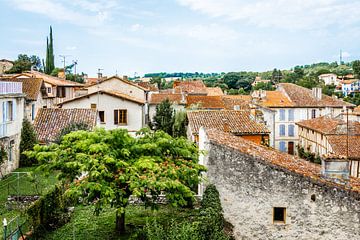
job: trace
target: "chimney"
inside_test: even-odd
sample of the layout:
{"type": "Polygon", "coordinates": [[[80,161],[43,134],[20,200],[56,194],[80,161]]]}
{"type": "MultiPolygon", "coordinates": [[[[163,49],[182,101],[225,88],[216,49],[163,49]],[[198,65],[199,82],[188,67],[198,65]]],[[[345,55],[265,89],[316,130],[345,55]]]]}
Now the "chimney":
{"type": "Polygon", "coordinates": [[[59,69],[58,76],[58,78],[65,79],[66,79],[65,70],[63,69],[59,69]]]}
{"type": "Polygon", "coordinates": [[[124,75],[123,75],[122,79],[126,81],[128,81],[128,76],[124,75]]]}
{"type": "Polygon", "coordinates": [[[313,87],[315,88],[312,88],[312,94],[317,100],[321,100],[322,98],[322,88],[317,87],[313,87]]]}
{"type": "Polygon", "coordinates": [[[229,123],[228,124],[228,119],[223,119],[223,130],[224,132],[228,132],[229,134],[230,130],[229,123]]]}
{"type": "Polygon", "coordinates": [[[98,75],[98,80],[101,80],[102,78],[102,74],[99,70],[98,75]]]}
{"type": "Polygon", "coordinates": [[[350,170],[350,162],[345,156],[341,156],[325,155],[321,160],[321,173],[323,177],[332,180],[337,183],[342,184],[347,184],[345,183],[349,180],[350,170]]]}

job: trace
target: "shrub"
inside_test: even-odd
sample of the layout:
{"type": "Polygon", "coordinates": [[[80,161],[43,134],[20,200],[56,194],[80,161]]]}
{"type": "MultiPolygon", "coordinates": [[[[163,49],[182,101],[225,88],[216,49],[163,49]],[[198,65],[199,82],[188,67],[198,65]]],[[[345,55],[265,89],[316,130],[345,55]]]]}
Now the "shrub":
{"type": "Polygon", "coordinates": [[[36,163],[37,162],[35,158],[33,158],[29,157],[24,154],[24,151],[32,150],[34,146],[34,145],[38,143],[36,133],[30,121],[25,118],[23,121],[22,126],[21,132],[20,149],[20,166],[22,167],[26,166],[30,166],[36,163]]]}
{"type": "Polygon", "coordinates": [[[56,138],[55,137],[55,142],[59,144],[64,136],[74,131],[84,130],[86,131],[90,130],[90,126],[85,123],[79,122],[81,123],[72,123],[67,126],[68,127],[63,128],[56,138]]]}

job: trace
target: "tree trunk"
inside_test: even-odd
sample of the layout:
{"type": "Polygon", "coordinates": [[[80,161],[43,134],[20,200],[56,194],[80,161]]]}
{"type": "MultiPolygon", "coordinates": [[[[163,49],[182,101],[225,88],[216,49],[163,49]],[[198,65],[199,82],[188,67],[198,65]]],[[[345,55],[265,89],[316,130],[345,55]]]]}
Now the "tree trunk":
{"type": "Polygon", "coordinates": [[[116,212],[116,231],[121,234],[125,232],[125,212],[121,213],[120,214],[117,210],[116,212]]]}

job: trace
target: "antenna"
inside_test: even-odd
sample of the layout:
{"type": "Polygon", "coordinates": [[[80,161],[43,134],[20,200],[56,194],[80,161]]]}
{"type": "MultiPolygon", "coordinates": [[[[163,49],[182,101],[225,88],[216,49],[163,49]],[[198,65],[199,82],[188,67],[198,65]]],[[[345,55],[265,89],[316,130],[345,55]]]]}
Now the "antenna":
{"type": "Polygon", "coordinates": [[[343,63],[342,58],[342,50],[340,48],[340,64],[338,65],[342,65],[342,61],[343,63]]]}
{"type": "Polygon", "coordinates": [[[101,71],[105,69],[99,68],[98,69],[98,83],[99,81],[102,77],[102,72],[101,71]]]}
{"type": "Polygon", "coordinates": [[[62,58],[62,61],[64,65],[64,70],[65,72],[66,64],[66,58],[72,55],[59,55],[60,58],[62,58]]]}
{"type": "Polygon", "coordinates": [[[78,63],[78,60],[73,60],[74,70],[74,74],[76,79],[76,67],[78,63]]]}

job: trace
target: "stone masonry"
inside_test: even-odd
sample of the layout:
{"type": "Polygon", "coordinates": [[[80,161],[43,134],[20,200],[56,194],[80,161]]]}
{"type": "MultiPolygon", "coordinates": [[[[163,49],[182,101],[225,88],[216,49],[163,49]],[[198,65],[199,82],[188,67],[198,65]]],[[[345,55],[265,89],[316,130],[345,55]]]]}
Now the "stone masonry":
{"type": "Polygon", "coordinates": [[[214,183],[220,193],[225,219],[234,226],[234,234],[237,239],[329,239],[345,240],[360,239],[360,207],[359,180],[351,179],[348,186],[340,185],[324,179],[315,173],[320,171],[319,167],[289,155],[267,148],[256,146],[249,142],[218,131],[201,129],[200,138],[200,149],[205,150],[207,154],[199,160],[208,167],[207,177],[209,182],[214,183]],[[286,208],[285,222],[273,222],[274,207],[286,208]],[[287,161],[282,165],[280,159],[287,161]]]}

